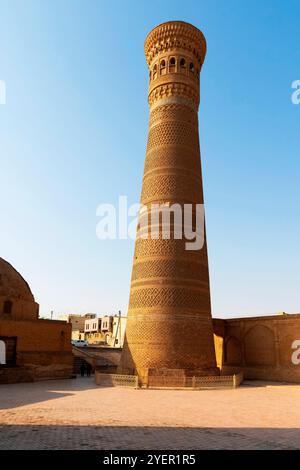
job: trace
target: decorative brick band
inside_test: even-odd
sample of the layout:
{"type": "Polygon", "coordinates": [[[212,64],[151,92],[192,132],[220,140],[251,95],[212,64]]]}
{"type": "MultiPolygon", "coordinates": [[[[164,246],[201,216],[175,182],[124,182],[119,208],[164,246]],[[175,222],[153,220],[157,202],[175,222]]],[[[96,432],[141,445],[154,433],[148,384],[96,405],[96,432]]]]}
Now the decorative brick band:
{"type": "MultiPolygon", "coordinates": [[[[135,245],[126,336],[119,369],[119,373],[137,373],[141,380],[148,368],[177,370],[212,375],[217,374],[212,325],[207,251],[206,240],[197,251],[186,251],[186,239],[141,238],[148,229],[160,227],[160,223],[150,218],[145,210],[147,224],[138,231],[135,245]]],[[[179,22],[169,22],[155,28],[148,36],[145,43],[145,51],[150,74],[149,89],[150,116],[147,148],[141,196],[141,203],[149,208],[151,203],[175,203],[181,206],[186,203],[192,204],[194,212],[196,204],[203,204],[203,195],[197,113],[200,98],[199,85],[199,75],[206,51],[205,39],[200,31],[187,23],[179,22]]],[[[176,224],[172,221],[171,232],[176,224]]]]}

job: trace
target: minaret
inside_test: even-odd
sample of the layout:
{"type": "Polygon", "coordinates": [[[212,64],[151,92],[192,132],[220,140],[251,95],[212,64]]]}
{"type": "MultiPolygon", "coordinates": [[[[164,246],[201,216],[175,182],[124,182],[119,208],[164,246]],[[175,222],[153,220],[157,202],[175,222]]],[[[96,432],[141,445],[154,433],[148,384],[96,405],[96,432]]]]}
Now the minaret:
{"type": "MultiPolygon", "coordinates": [[[[206,237],[202,248],[197,250],[186,250],[186,239],[165,239],[161,236],[157,239],[144,239],[138,229],[134,255],[126,336],[119,369],[119,373],[138,373],[141,379],[148,374],[214,375],[218,374],[216,363],[213,336],[206,237]]],[[[150,75],[148,100],[150,109],[149,131],[141,198],[141,203],[148,208],[153,204],[174,203],[181,205],[193,204],[193,211],[197,204],[203,204],[203,194],[198,130],[199,78],[206,51],[206,42],[202,32],[190,24],[179,21],[171,21],[158,26],[151,31],[145,40],[145,53],[150,75]]]]}

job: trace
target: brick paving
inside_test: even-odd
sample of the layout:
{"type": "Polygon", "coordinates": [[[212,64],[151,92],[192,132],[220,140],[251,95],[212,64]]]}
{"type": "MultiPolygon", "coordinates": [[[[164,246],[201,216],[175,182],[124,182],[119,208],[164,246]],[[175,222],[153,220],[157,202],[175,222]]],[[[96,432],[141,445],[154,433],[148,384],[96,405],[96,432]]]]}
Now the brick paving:
{"type": "Polygon", "coordinates": [[[300,385],[271,384],[259,382],[246,383],[238,389],[230,390],[189,391],[179,390],[139,390],[120,388],[100,388],[95,385],[92,378],[79,378],[71,380],[49,381],[25,384],[0,385],[0,449],[182,449],[300,449],[300,385]]]}

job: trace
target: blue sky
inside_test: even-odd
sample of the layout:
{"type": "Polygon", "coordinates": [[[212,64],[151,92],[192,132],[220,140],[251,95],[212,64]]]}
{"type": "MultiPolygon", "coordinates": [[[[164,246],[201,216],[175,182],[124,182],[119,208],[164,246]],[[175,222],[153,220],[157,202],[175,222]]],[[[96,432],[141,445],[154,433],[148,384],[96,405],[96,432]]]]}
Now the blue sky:
{"type": "Polygon", "coordinates": [[[0,36],[0,80],[6,81],[7,103],[0,106],[0,157],[1,171],[0,210],[1,216],[0,255],[12,263],[30,283],[43,315],[76,312],[114,313],[127,310],[134,242],[130,240],[101,241],[96,238],[96,210],[99,203],[116,203],[119,195],[127,195],[131,203],[139,200],[147,134],[148,115],[147,100],[148,75],[143,50],[144,38],[155,25],[168,20],[184,20],[192,23],[203,31],[207,40],[208,50],[201,76],[200,130],[210,268],[213,315],[221,317],[265,314],[279,311],[300,312],[299,189],[300,166],[299,151],[300,106],[291,103],[291,83],[300,78],[300,6],[298,1],[186,0],[158,1],[26,0],[0,0],[1,21],[0,36]]]}

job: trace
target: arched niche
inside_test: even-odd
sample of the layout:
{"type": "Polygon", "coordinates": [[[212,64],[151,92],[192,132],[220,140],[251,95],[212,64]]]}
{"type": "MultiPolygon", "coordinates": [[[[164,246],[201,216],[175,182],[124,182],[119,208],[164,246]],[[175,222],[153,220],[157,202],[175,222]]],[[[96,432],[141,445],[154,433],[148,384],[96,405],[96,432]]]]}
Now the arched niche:
{"type": "Polygon", "coordinates": [[[245,335],[244,339],[245,353],[245,359],[246,365],[253,366],[268,366],[276,364],[275,343],[274,333],[271,329],[264,325],[257,324],[249,329],[245,335]]]}
{"type": "Polygon", "coordinates": [[[232,336],[226,340],[225,347],[225,363],[229,365],[241,365],[242,361],[242,357],[241,346],[240,342],[236,337],[232,336]]]}

